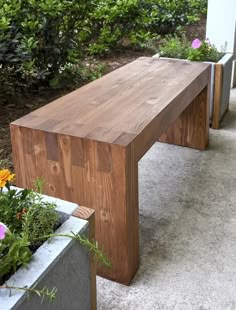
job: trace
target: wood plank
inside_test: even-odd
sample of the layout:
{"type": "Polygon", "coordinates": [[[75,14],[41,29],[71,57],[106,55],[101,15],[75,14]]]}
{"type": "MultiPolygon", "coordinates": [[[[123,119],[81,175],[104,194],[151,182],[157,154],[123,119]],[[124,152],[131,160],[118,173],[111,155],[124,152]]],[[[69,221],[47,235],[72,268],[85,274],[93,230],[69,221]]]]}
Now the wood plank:
{"type": "Polygon", "coordinates": [[[122,147],[114,145],[108,146],[102,143],[86,140],[83,142],[86,161],[87,165],[84,168],[80,167],[73,167],[73,184],[79,189],[73,188],[76,195],[75,199],[80,201],[96,210],[96,238],[100,246],[103,246],[109,257],[111,257],[113,266],[111,270],[103,267],[98,267],[98,274],[107,278],[112,279],[124,284],[129,284],[138,268],[139,262],[139,254],[138,245],[139,241],[138,234],[138,206],[137,167],[132,160],[132,155],[131,150],[127,150],[122,147]],[[120,269],[122,263],[122,273],[120,269]]]}
{"type": "MultiPolygon", "coordinates": [[[[178,97],[173,99],[171,104],[158,114],[156,118],[152,121],[148,123],[144,130],[134,139],[135,147],[135,159],[140,160],[143,156],[158,139],[167,129],[171,127],[178,117],[182,114],[182,120],[185,118],[185,123],[187,123],[187,118],[198,110],[198,106],[197,99],[195,104],[193,104],[192,108],[187,108],[188,107],[192,100],[191,98],[195,98],[201,92],[204,87],[204,83],[199,83],[190,93],[182,92],[178,97]],[[187,110],[186,116],[184,111],[187,110]]],[[[205,90],[206,97],[200,96],[199,100],[203,104],[204,100],[206,100],[204,108],[205,109],[199,108],[199,115],[192,124],[191,120],[188,122],[189,130],[193,126],[195,130],[199,124],[204,132],[202,132],[202,139],[206,141],[202,143],[206,146],[208,145],[209,128],[206,126],[209,126],[209,121],[205,117],[204,113],[208,113],[206,114],[209,115],[209,94],[210,88],[208,83],[208,90],[205,90]],[[200,121],[197,125],[196,120],[200,121]]],[[[174,144],[179,144],[178,139],[185,139],[181,135],[185,133],[182,129],[181,133],[179,130],[179,137],[175,133],[175,139],[172,139],[168,142],[174,144]]],[[[192,147],[202,149],[202,145],[194,144],[192,141],[192,147]]],[[[161,141],[164,142],[164,136],[162,136],[161,141]]],[[[177,122],[180,122],[181,117],[180,117],[177,122]]],[[[209,75],[210,78],[210,71],[208,71],[209,75]]],[[[184,122],[182,121],[182,125],[183,127],[184,122]]],[[[191,138],[194,138],[193,134],[191,138]]],[[[196,136],[198,131],[196,131],[196,136]]],[[[170,128],[169,134],[171,130],[170,128]]]]}
{"type": "MultiPolygon", "coordinates": [[[[182,95],[185,99],[185,104],[190,102],[193,96],[191,92],[202,91],[198,87],[205,85],[209,75],[210,65],[201,63],[187,62],[149,58],[144,58],[134,61],[131,65],[125,66],[119,70],[118,74],[114,73],[109,74],[101,79],[92,82],[90,86],[86,86],[64,97],[36,111],[31,113],[32,121],[28,115],[27,119],[23,118],[14,123],[19,126],[23,126],[45,131],[64,134],[72,136],[79,136],[83,138],[89,137],[89,139],[111,143],[116,140],[117,132],[121,132],[121,134],[132,134],[138,136],[150,122],[162,116],[161,114],[169,107],[174,108],[177,98],[180,104],[182,95]]],[[[126,146],[132,141],[133,137],[129,136],[132,138],[126,142],[126,146]]]]}
{"type": "MultiPolygon", "coordinates": [[[[95,211],[89,208],[81,206],[79,206],[73,213],[72,215],[78,218],[86,220],[89,222],[89,238],[91,241],[95,240],[95,211]]],[[[91,252],[90,254],[90,282],[91,286],[90,288],[91,292],[90,294],[91,306],[90,310],[96,310],[97,308],[97,304],[96,283],[96,278],[97,264],[91,252]]]]}
{"type": "Polygon", "coordinates": [[[181,114],[178,118],[159,139],[160,142],[164,142],[198,149],[203,150],[207,147],[209,138],[209,91],[210,87],[206,87],[192,102],[181,114]]]}
{"type": "Polygon", "coordinates": [[[132,155],[131,150],[126,150],[122,147],[114,145],[107,146],[103,143],[102,143],[87,140],[83,141],[85,157],[87,163],[85,167],[73,167],[72,175],[75,196],[72,198],[84,204],[88,205],[96,211],[96,237],[99,245],[103,247],[106,252],[111,259],[113,268],[111,270],[103,267],[98,267],[98,274],[107,278],[112,279],[124,284],[129,284],[138,268],[139,262],[139,258],[138,217],[138,192],[137,165],[132,160],[132,155]],[[109,159],[109,166],[107,163],[107,156],[109,159]],[[120,269],[122,263],[122,273],[120,269]],[[104,148],[106,156],[104,156],[104,148]]]}
{"type": "Polygon", "coordinates": [[[213,104],[213,110],[212,123],[211,125],[213,129],[219,129],[220,127],[220,123],[221,103],[222,93],[223,73],[223,66],[220,64],[215,64],[215,70],[214,85],[213,104]]]}

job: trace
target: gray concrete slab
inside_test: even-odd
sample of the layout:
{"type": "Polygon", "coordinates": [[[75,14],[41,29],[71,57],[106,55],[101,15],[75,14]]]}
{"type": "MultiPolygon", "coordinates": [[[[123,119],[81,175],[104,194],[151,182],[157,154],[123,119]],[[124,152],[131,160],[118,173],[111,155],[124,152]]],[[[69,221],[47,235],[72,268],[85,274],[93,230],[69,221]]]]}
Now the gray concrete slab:
{"type": "Polygon", "coordinates": [[[140,254],[141,261],[140,268],[131,286],[127,287],[98,277],[98,310],[232,310],[236,310],[236,88],[231,92],[231,101],[230,110],[224,120],[222,130],[210,130],[210,144],[208,150],[203,152],[171,145],[156,143],[140,162],[139,167],[140,234],[141,249],[140,254]]]}

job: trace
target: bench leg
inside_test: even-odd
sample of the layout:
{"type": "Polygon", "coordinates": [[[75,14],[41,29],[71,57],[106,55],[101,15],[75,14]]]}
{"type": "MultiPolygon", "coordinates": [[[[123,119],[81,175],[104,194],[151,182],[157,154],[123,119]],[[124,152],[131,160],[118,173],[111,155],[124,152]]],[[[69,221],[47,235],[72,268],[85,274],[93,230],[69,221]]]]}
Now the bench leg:
{"type": "Polygon", "coordinates": [[[96,238],[99,246],[103,246],[105,251],[112,260],[112,269],[98,267],[98,274],[105,277],[127,285],[131,282],[139,266],[138,189],[138,166],[133,154],[132,144],[126,148],[122,146],[103,143],[95,141],[29,129],[11,126],[12,141],[17,185],[21,187],[31,187],[36,177],[43,177],[45,181],[45,193],[49,195],[77,203],[95,210],[96,226],[96,238]]]}
{"type": "Polygon", "coordinates": [[[165,142],[170,144],[174,144],[198,149],[203,150],[207,147],[209,138],[209,95],[208,91],[209,87],[203,88],[203,90],[181,114],[179,117],[166,132],[163,133],[159,139],[160,142],[165,142]]]}
{"type": "Polygon", "coordinates": [[[105,143],[90,141],[84,141],[83,148],[86,163],[84,168],[78,167],[74,167],[72,174],[73,183],[77,185],[75,200],[89,206],[95,210],[96,218],[96,238],[100,246],[104,246],[104,250],[112,260],[112,268],[108,269],[103,267],[98,267],[98,275],[124,284],[129,285],[135,274],[139,265],[139,237],[138,200],[138,165],[133,159],[133,153],[131,147],[126,148],[116,145],[109,145],[105,143]]]}

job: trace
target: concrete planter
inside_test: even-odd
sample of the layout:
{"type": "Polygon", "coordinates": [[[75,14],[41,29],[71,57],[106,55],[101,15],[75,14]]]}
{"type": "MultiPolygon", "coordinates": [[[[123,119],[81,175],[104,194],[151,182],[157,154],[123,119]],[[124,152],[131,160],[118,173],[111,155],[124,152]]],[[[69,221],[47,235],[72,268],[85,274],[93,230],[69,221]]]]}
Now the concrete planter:
{"type": "MultiPolygon", "coordinates": [[[[42,289],[45,285],[50,289],[56,286],[57,290],[56,299],[51,303],[45,300],[42,305],[40,298],[34,294],[30,294],[30,298],[27,298],[27,293],[21,291],[5,289],[0,289],[0,309],[5,310],[13,309],[22,310],[50,310],[58,310],[62,309],[79,310],[87,310],[96,309],[96,282],[93,264],[91,264],[91,259],[87,249],[82,246],[76,241],[66,237],[54,237],[49,243],[45,242],[35,253],[30,264],[26,267],[21,267],[7,282],[8,285],[31,288],[37,285],[37,288],[42,289]]],[[[91,236],[90,226],[88,221],[74,216],[80,214],[83,208],[73,203],[69,203],[65,201],[46,196],[44,196],[44,200],[50,202],[55,202],[57,205],[57,211],[63,223],[55,233],[66,234],[70,234],[72,231],[77,234],[82,234],[87,236],[91,236]]]]}
{"type": "Polygon", "coordinates": [[[223,56],[223,58],[219,60],[220,61],[212,66],[214,66],[212,83],[213,85],[213,96],[212,101],[213,99],[212,110],[212,129],[216,129],[220,128],[220,122],[225,114],[229,108],[229,102],[231,83],[232,69],[233,55],[228,53],[223,56]]]}
{"type": "MultiPolygon", "coordinates": [[[[231,82],[232,69],[233,55],[227,52],[217,63],[212,63],[211,85],[210,104],[210,122],[213,129],[220,129],[220,123],[223,117],[228,110],[229,106],[229,101],[231,82]]],[[[159,58],[159,54],[152,56],[158,58],[159,58]]],[[[186,61],[188,60],[175,59],[182,61],[186,61]]],[[[164,57],[160,57],[160,58],[168,59],[164,57]]]]}

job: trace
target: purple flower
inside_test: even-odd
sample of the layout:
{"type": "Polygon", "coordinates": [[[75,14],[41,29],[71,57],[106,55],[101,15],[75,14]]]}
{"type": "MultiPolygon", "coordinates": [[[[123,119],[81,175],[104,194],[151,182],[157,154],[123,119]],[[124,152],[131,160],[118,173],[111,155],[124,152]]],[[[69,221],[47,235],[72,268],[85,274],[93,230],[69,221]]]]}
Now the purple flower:
{"type": "Polygon", "coordinates": [[[197,38],[193,40],[192,43],[192,48],[196,49],[200,48],[200,47],[202,44],[201,40],[200,40],[197,38]]]}
{"type": "Polygon", "coordinates": [[[0,240],[3,240],[5,237],[6,233],[8,229],[7,228],[3,223],[0,223],[0,240]]]}

